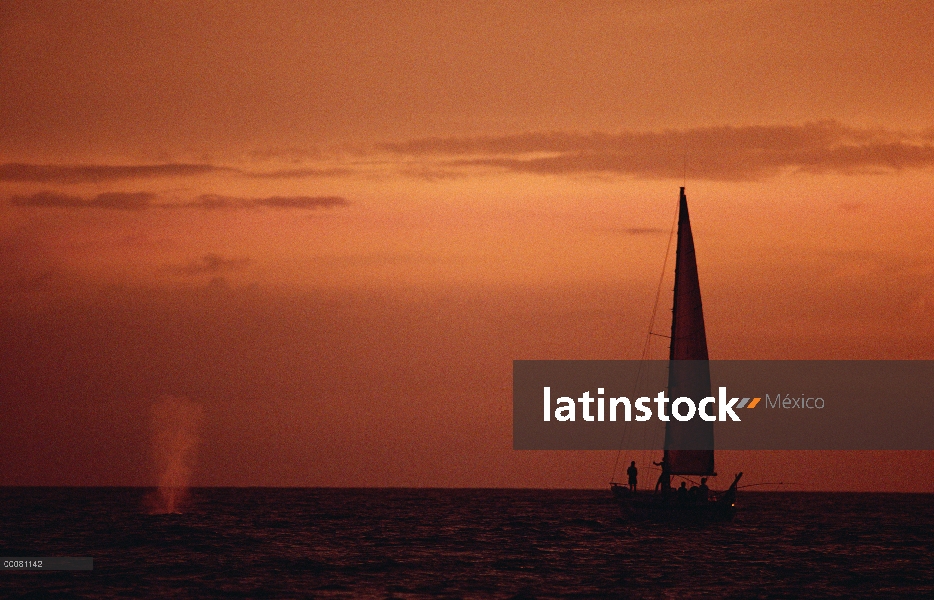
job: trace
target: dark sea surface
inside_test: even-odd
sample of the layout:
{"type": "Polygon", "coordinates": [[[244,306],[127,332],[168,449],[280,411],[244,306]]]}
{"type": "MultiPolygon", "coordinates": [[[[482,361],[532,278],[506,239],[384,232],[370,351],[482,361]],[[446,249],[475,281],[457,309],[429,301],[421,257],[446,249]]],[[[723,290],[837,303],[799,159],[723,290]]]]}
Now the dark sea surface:
{"type": "Polygon", "coordinates": [[[195,489],[183,514],[147,515],[143,488],[0,488],[0,554],[7,556],[93,556],[93,572],[0,572],[0,597],[282,597],[411,598],[434,597],[582,597],[680,598],[685,597],[901,597],[934,598],[934,496],[889,494],[740,493],[740,511],[733,522],[702,526],[627,524],[606,491],[363,489],[195,489]]]}

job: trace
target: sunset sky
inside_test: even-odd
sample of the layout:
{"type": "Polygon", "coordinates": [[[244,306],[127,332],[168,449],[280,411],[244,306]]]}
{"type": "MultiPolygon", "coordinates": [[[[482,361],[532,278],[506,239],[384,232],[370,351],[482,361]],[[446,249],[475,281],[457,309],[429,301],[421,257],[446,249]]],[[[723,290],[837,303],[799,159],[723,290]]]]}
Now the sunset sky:
{"type": "MultiPolygon", "coordinates": [[[[0,7],[0,485],[154,485],[152,406],[165,396],[182,397],[199,407],[194,485],[604,487],[616,452],[513,452],[511,380],[513,359],[636,359],[641,356],[681,184],[687,187],[712,359],[934,359],[934,13],[929,2],[237,2],[11,2],[0,7]]],[[[725,452],[717,455],[720,474],[745,471],[744,483],[791,481],[790,489],[934,491],[934,452],[725,452]]],[[[672,283],[668,272],[655,330],[665,331],[672,283]]],[[[630,453],[641,464],[659,453],[638,453],[630,453]]]]}

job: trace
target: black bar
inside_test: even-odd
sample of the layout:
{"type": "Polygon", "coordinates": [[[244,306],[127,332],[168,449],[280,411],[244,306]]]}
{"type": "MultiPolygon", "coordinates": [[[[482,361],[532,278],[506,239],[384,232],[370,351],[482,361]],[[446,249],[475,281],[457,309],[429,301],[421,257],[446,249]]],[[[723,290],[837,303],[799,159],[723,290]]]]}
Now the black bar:
{"type": "Polygon", "coordinates": [[[7,571],[18,571],[31,570],[35,571],[58,570],[93,570],[93,558],[89,557],[0,557],[0,569],[7,571]]]}

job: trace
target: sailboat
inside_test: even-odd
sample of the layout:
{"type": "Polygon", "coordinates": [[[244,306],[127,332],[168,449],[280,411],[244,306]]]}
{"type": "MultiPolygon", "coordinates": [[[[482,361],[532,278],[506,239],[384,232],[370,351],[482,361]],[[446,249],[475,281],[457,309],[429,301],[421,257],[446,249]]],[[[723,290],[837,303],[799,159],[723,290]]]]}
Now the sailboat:
{"type": "MultiPolygon", "coordinates": [[[[695,418],[688,421],[671,420],[666,423],[662,472],[660,483],[661,493],[632,493],[627,486],[611,481],[611,490],[626,514],[634,519],[686,520],[690,521],[729,520],[735,515],[737,486],[742,473],[737,474],[731,486],[725,492],[687,496],[672,491],[670,483],[671,476],[715,476],[713,423],[695,418]]],[[[711,395],[711,383],[707,344],[698,273],[685,189],[680,187],[675,275],[669,356],[668,397],[673,399],[678,397],[703,398],[711,395]]]]}

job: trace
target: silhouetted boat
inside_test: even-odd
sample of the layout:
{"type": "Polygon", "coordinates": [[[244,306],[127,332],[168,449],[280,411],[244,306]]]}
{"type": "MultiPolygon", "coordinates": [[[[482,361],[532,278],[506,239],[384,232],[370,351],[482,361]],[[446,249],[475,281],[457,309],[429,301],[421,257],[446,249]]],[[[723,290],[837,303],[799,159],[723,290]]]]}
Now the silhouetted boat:
{"type": "MultiPolygon", "coordinates": [[[[674,399],[682,396],[697,399],[712,396],[706,337],[694,245],[684,187],[680,187],[674,291],[669,357],[668,397],[674,399]]],[[[711,492],[709,498],[679,495],[666,483],[660,492],[631,492],[626,485],[611,481],[611,490],[626,515],[633,519],[702,521],[729,520],[735,515],[737,485],[743,473],[738,473],[728,490],[720,493],[711,492]]],[[[715,476],[713,423],[696,418],[687,421],[669,420],[666,424],[663,462],[669,476],[715,476]]]]}

